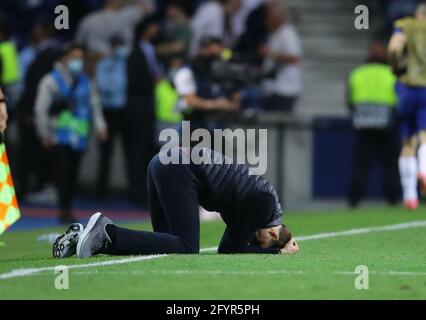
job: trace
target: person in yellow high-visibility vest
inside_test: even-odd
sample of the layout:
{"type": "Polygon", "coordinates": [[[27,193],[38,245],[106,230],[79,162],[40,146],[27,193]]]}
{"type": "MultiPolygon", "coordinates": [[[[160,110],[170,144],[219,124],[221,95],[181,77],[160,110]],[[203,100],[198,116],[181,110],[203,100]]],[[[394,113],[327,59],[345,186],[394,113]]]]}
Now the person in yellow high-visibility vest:
{"type": "Polygon", "coordinates": [[[1,64],[0,83],[3,85],[9,85],[15,83],[19,80],[19,68],[18,55],[16,47],[11,41],[0,41],[0,56],[1,64]]]}
{"type": "Polygon", "coordinates": [[[164,129],[170,128],[178,130],[182,119],[182,116],[180,112],[176,110],[176,106],[179,100],[179,97],[170,79],[164,78],[157,83],[155,88],[156,112],[156,126],[157,136],[164,129]]]}
{"type": "Polygon", "coordinates": [[[394,118],[394,113],[397,97],[394,89],[396,78],[386,60],[386,48],[384,44],[376,42],[371,45],[368,62],[356,68],[351,72],[348,83],[348,104],[351,110],[353,118],[353,124],[357,138],[357,142],[354,152],[354,158],[349,197],[349,204],[353,207],[358,205],[363,195],[366,181],[374,159],[379,160],[384,172],[384,189],[386,198],[390,204],[397,204],[399,192],[398,179],[397,150],[397,141],[394,118]]]}
{"type": "Polygon", "coordinates": [[[20,69],[18,51],[14,43],[10,40],[9,29],[5,21],[0,19],[0,84],[3,88],[8,97],[9,103],[9,107],[15,104],[17,96],[18,81],[20,80],[20,69]]]}

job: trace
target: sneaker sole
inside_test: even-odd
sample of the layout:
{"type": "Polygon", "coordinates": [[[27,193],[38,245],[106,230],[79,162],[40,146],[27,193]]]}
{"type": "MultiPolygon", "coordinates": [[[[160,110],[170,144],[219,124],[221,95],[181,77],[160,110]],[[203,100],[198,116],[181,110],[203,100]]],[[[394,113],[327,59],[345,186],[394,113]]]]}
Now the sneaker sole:
{"type": "MultiPolygon", "coordinates": [[[[70,257],[76,253],[76,248],[78,241],[72,245],[67,247],[66,248],[62,242],[58,249],[59,242],[60,243],[64,238],[68,237],[69,239],[68,241],[75,238],[80,236],[84,229],[82,225],[80,223],[79,226],[80,232],[75,231],[73,236],[71,237],[70,238],[68,232],[71,227],[68,228],[67,232],[66,232],[62,235],[56,239],[52,249],[53,251],[53,257],[59,259],[70,257]],[[74,250],[71,249],[74,247],[74,250]],[[66,254],[63,253],[66,252],[66,254]]],[[[70,233],[73,232],[72,230],[70,233]]]]}
{"type": "Polygon", "coordinates": [[[76,252],[78,258],[88,258],[84,256],[83,257],[81,250],[83,248],[86,241],[88,235],[95,225],[96,223],[102,215],[102,213],[98,212],[91,217],[86,227],[80,236],[77,246],[76,252]]]}

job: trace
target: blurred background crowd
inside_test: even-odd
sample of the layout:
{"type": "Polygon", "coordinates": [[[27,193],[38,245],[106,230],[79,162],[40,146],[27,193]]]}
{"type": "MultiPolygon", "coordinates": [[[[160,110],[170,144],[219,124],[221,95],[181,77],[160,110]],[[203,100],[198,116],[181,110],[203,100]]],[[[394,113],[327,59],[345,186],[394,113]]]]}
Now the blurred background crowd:
{"type": "MultiPolygon", "coordinates": [[[[2,0],[0,6],[0,84],[5,92],[9,111],[9,131],[6,136],[20,203],[31,203],[54,189],[61,220],[67,222],[73,220],[72,209],[74,196],[78,193],[102,200],[109,199],[114,192],[114,169],[125,178],[125,197],[142,208],[146,208],[146,169],[150,159],[159,148],[158,131],[164,128],[179,128],[182,119],[190,120],[193,128],[219,128],[223,126],[223,114],[237,121],[251,114],[274,114],[274,118],[300,114],[325,117],[332,127],[343,116],[351,115],[357,102],[350,99],[354,94],[345,95],[351,70],[361,63],[386,64],[386,44],[396,19],[412,14],[419,1],[413,0],[341,1],[225,0],[78,0],[2,0]],[[371,30],[363,32],[354,29],[354,6],[361,3],[369,5],[371,30]],[[69,29],[56,30],[54,8],[63,4],[69,9],[69,29]],[[118,137],[122,154],[119,170],[113,162],[118,137]],[[79,171],[82,181],[89,175],[95,178],[89,183],[78,183],[79,171]],[[97,155],[82,158],[87,153],[97,155]]],[[[382,151],[364,146],[348,156],[344,148],[357,149],[354,141],[371,140],[371,129],[351,126],[362,133],[358,140],[353,131],[332,133],[326,130],[308,138],[304,135],[287,137],[287,163],[298,168],[296,174],[289,173],[285,183],[291,198],[302,199],[308,193],[313,197],[342,197],[342,189],[349,190],[350,205],[356,206],[364,193],[376,193],[364,190],[369,168],[356,166],[353,178],[346,166],[348,162],[369,163],[372,153],[377,152],[386,172],[386,194],[390,203],[397,203],[399,195],[397,160],[398,140],[393,126],[378,135],[375,127],[372,134],[378,145],[391,141],[382,151]],[[312,158],[305,171],[302,158],[312,158]]]]}

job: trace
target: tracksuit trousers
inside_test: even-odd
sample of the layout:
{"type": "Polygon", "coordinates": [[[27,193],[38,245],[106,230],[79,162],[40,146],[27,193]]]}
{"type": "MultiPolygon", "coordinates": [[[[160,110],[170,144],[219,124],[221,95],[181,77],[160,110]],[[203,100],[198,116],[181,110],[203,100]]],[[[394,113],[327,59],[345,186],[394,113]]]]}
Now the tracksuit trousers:
{"type": "Polygon", "coordinates": [[[158,254],[169,253],[199,253],[200,228],[198,198],[197,188],[198,183],[190,169],[189,165],[162,165],[157,154],[151,161],[148,168],[148,182],[149,206],[151,214],[151,219],[154,232],[139,231],[122,228],[114,225],[106,229],[113,242],[106,253],[118,255],[158,254]]]}

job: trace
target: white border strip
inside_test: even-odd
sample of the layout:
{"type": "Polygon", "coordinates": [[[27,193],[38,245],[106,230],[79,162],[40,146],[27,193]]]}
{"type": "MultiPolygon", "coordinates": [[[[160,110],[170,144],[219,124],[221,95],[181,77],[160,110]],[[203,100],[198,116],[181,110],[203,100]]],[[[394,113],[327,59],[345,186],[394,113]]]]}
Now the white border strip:
{"type": "MultiPolygon", "coordinates": [[[[86,268],[93,267],[114,265],[130,263],[145,260],[149,260],[167,256],[169,256],[165,254],[163,255],[157,255],[141,256],[131,257],[123,259],[110,260],[90,263],[70,265],[63,265],[70,269],[86,268]]],[[[6,273],[0,275],[0,280],[18,277],[27,276],[37,273],[45,271],[52,271],[60,265],[56,265],[56,266],[36,268],[26,269],[17,269],[10,272],[6,273]]]]}
{"type": "Polygon", "coordinates": [[[354,235],[365,234],[374,232],[378,232],[399,230],[422,227],[426,227],[426,223],[425,219],[420,221],[416,221],[398,224],[381,226],[352,229],[336,232],[323,233],[306,236],[296,237],[296,240],[300,241],[317,240],[317,239],[330,238],[341,236],[349,236],[354,235]]]}
{"type": "MultiPolygon", "coordinates": [[[[201,275],[205,274],[210,275],[274,275],[297,274],[303,275],[318,274],[322,274],[322,272],[295,270],[274,270],[258,271],[242,270],[238,271],[234,270],[197,270],[184,269],[180,270],[144,270],[122,271],[103,271],[102,273],[97,270],[91,271],[77,271],[73,272],[74,275],[111,274],[117,275],[120,274],[148,275],[148,274],[177,275],[186,275],[190,274],[201,275]]],[[[406,271],[369,271],[369,274],[381,276],[426,276],[426,272],[406,271]]],[[[333,273],[337,275],[352,276],[360,274],[353,271],[334,271],[333,273]]],[[[33,274],[33,276],[40,276],[43,274],[33,274]]]]}
{"type": "MultiPolygon", "coordinates": [[[[327,238],[331,238],[341,236],[347,236],[371,233],[374,232],[382,232],[387,231],[408,229],[413,228],[426,227],[426,220],[422,220],[420,221],[416,221],[391,225],[351,229],[337,232],[323,233],[306,236],[297,237],[296,240],[301,241],[315,240],[327,238]]],[[[150,260],[163,257],[170,256],[167,254],[158,255],[140,256],[111,260],[90,263],[67,265],[68,269],[75,269],[105,266],[124,264],[146,260],[150,260]]],[[[0,280],[10,279],[13,278],[33,275],[33,274],[46,271],[52,271],[59,266],[57,266],[23,269],[16,269],[11,271],[11,272],[0,274],[0,280]]],[[[208,248],[201,249],[200,252],[212,252],[217,250],[217,246],[208,248]]],[[[398,272],[402,275],[405,272],[398,272]]],[[[397,275],[398,271],[393,273],[397,275]]]]}

